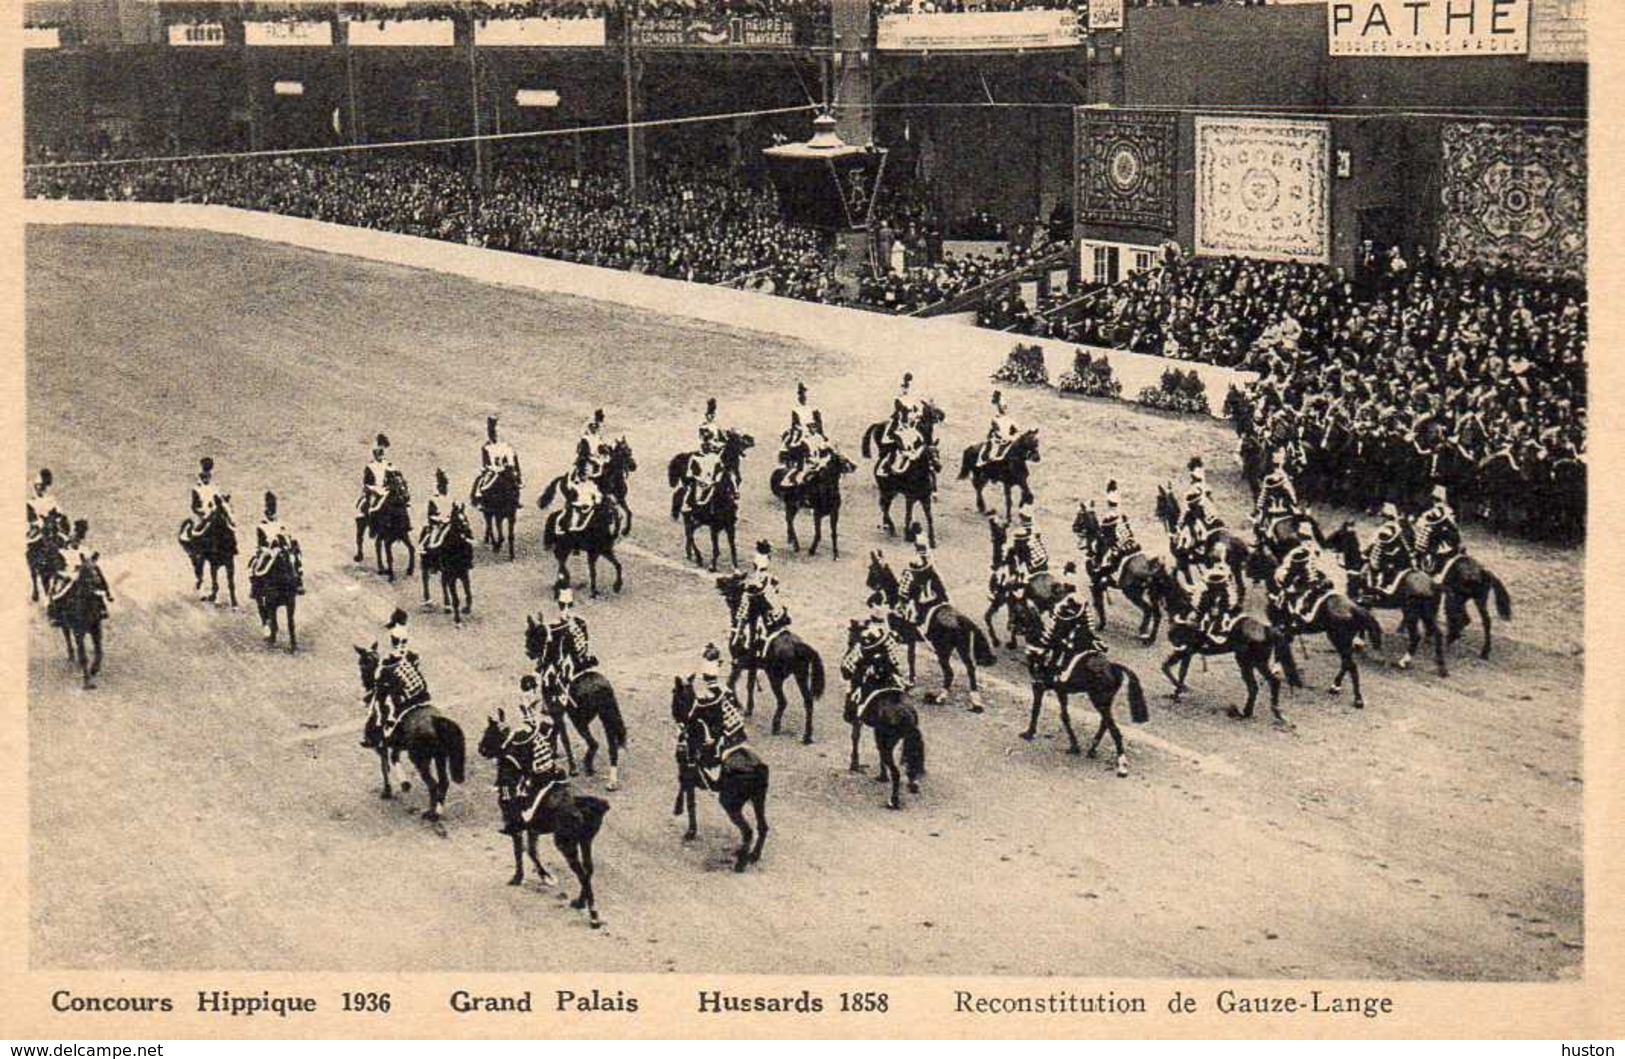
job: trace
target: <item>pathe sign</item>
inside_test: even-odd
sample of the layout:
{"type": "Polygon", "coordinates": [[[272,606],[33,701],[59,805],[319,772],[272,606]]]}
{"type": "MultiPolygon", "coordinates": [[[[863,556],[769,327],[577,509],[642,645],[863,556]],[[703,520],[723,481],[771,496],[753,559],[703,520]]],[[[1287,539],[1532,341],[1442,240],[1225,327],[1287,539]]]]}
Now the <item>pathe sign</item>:
{"type": "Polygon", "coordinates": [[[1329,51],[1332,56],[1401,57],[1465,57],[1528,54],[1529,0],[1329,0],[1327,7],[1329,51]]]}

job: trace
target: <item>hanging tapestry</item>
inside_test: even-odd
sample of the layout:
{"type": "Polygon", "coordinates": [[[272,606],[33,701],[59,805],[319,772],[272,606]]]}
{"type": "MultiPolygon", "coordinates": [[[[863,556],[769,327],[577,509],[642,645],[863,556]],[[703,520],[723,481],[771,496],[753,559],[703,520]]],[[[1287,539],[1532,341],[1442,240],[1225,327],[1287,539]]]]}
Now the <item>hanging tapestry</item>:
{"type": "Polygon", "coordinates": [[[1583,127],[1478,122],[1445,124],[1442,131],[1442,196],[1444,211],[1440,226],[1439,247],[1442,258],[1458,265],[1584,280],[1586,260],[1586,137],[1583,127]]]}
{"type": "Polygon", "coordinates": [[[1227,255],[1326,263],[1330,252],[1330,209],[1328,170],[1330,127],[1326,122],[1206,117],[1194,118],[1196,149],[1195,247],[1197,255],[1227,255]]]}
{"type": "Polygon", "coordinates": [[[1175,227],[1176,116],[1077,108],[1075,132],[1079,160],[1077,217],[1081,223],[1151,228],[1172,233],[1175,227]]]}

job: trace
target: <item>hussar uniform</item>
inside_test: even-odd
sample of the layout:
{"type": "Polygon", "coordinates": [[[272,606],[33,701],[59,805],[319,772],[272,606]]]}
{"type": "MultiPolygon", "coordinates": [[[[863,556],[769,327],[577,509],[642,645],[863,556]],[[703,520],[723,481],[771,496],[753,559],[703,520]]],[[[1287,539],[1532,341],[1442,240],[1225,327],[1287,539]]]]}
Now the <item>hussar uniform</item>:
{"type": "Polygon", "coordinates": [[[275,494],[267,492],[265,499],[265,508],[260,521],[255,528],[256,550],[249,567],[251,594],[258,599],[261,579],[268,574],[280,556],[286,553],[291,564],[297,593],[303,594],[302,555],[298,541],[279,516],[275,494]]]}
{"type": "Polygon", "coordinates": [[[867,708],[878,695],[889,691],[901,695],[906,689],[903,653],[881,605],[873,607],[870,615],[859,629],[841,664],[841,674],[848,683],[848,693],[846,701],[846,719],[850,724],[862,720],[867,708]]]}
{"type": "Polygon", "coordinates": [[[1110,482],[1106,494],[1106,514],[1100,519],[1100,531],[1094,554],[1091,558],[1092,574],[1095,580],[1107,584],[1113,584],[1117,566],[1128,556],[1139,552],[1141,548],[1135,537],[1127,516],[1121,512],[1116,483],[1110,482]]]}
{"type": "Polygon", "coordinates": [[[917,544],[917,556],[903,570],[898,583],[899,616],[910,625],[917,635],[923,636],[932,614],[937,608],[950,602],[944,582],[933,564],[931,552],[924,542],[917,544]]]}
{"type": "Polygon", "coordinates": [[[696,769],[705,785],[714,786],[720,779],[722,768],[730,756],[750,745],[744,717],[734,696],[719,680],[719,662],[712,647],[707,652],[700,672],[697,676],[694,698],[687,717],[682,719],[689,761],[696,769]]]}
{"type": "Polygon", "coordinates": [[[602,476],[613,451],[612,447],[601,434],[602,411],[598,411],[586,425],[576,447],[577,461],[585,464],[585,475],[596,480],[602,476]]]}
{"type": "Polygon", "coordinates": [[[372,701],[373,717],[383,744],[388,745],[401,718],[413,708],[431,703],[431,695],[419,664],[419,656],[408,648],[408,639],[403,624],[392,624],[390,628],[390,650],[380,658],[376,680],[381,680],[386,672],[392,671],[400,690],[393,701],[385,702],[375,694],[372,701]]]}
{"type": "Polygon", "coordinates": [[[563,528],[565,532],[582,532],[589,524],[602,499],[602,493],[594,480],[589,476],[585,464],[579,464],[564,481],[563,490],[566,501],[563,528]]]}
{"type": "Polygon", "coordinates": [[[1063,675],[1073,660],[1086,653],[1105,653],[1107,648],[1094,629],[1089,608],[1081,598],[1074,594],[1061,599],[1046,620],[1048,627],[1043,636],[1044,653],[1041,668],[1048,679],[1055,679],[1063,675]]]}
{"type": "Polygon", "coordinates": [[[1444,486],[1438,486],[1433,493],[1433,505],[1418,517],[1415,524],[1415,536],[1416,554],[1421,568],[1431,575],[1437,576],[1451,558],[1463,551],[1458,521],[1455,513],[1448,504],[1444,486]]]}
{"type": "Polygon", "coordinates": [[[1282,598],[1301,620],[1307,620],[1320,601],[1335,589],[1333,582],[1319,565],[1317,550],[1312,541],[1302,541],[1283,559],[1283,573],[1279,582],[1279,590],[1282,598]]]}
{"type": "Polygon", "coordinates": [[[1230,620],[1239,613],[1240,594],[1230,570],[1221,562],[1215,561],[1207,566],[1202,575],[1202,590],[1193,618],[1197,628],[1216,644],[1222,643],[1227,635],[1230,620]]]}
{"type": "Polygon", "coordinates": [[[585,621],[573,612],[573,591],[564,585],[558,592],[559,617],[547,626],[548,642],[538,667],[541,674],[544,695],[551,700],[550,705],[560,711],[569,707],[569,687],[578,676],[597,667],[599,663],[592,650],[589,629],[585,621]]]}
{"type": "Polygon", "coordinates": [[[1190,470],[1191,482],[1184,495],[1185,510],[1180,525],[1180,535],[1175,547],[1184,554],[1192,554],[1204,547],[1214,531],[1223,527],[1223,521],[1215,511],[1212,493],[1205,480],[1205,472],[1200,463],[1195,463],[1190,470]]]}
{"type": "Polygon", "coordinates": [[[1261,536],[1279,519],[1299,516],[1301,511],[1294,485],[1283,463],[1283,454],[1277,449],[1274,469],[1262,481],[1256,504],[1255,525],[1261,536]]]}
{"type": "Polygon", "coordinates": [[[1366,549],[1364,557],[1365,587],[1369,594],[1380,598],[1389,594],[1391,580],[1412,567],[1413,557],[1397,507],[1390,502],[1382,508],[1383,523],[1366,549]]]}
{"type": "Polygon", "coordinates": [[[1049,559],[1046,547],[1041,534],[1035,529],[1030,509],[1023,507],[1019,513],[1017,523],[1012,532],[1006,555],[1006,561],[1012,577],[1020,584],[1026,584],[1036,573],[1048,571],[1049,559]]]}
{"type": "Polygon", "coordinates": [[[449,487],[443,473],[437,473],[437,491],[430,495],[426,503],[425,524],[420,532],[419,543],[420,549],[427,553],[437,551],[443,543],[445,535],[450,526],[455,501],[449,494],[449,487]]]}
{"type": "Polygon", "coordinates": [[[768,570],[770,549],[764,541],[757,544],[757,552],[752,561],[753,569],[744,581],[736,611],[732,618],[731,646],[736,657],[756,659],[775,635],[791,625],[791,618],[780,598],[781,582],[768,570]]]}
{"type": "Polygon", "coordinates": [[[992,400],[994,412],[980,457],[979,463],[984,466],[1002,459],[1007,453],[1010,447],[1019,435],[1020,429],[1013,417],[1008,414],[1001,393],[995,390],[992,400]]]}

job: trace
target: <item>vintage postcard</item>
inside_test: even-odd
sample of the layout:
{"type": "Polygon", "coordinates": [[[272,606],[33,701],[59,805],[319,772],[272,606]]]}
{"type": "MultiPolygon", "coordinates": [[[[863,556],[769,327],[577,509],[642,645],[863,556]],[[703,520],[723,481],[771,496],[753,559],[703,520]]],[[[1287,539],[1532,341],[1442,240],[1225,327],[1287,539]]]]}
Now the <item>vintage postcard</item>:
{"type": "Polygon", "coordinates": [[[1578,0],[964,0],[25,0],[7,9],[4,429],[21,555],[4,572],[0,1028],[16,1040],[350,1037],[1620,1037],[1618,554],[1618,302],[1611,268],[1615,11],[1578,0]]]}

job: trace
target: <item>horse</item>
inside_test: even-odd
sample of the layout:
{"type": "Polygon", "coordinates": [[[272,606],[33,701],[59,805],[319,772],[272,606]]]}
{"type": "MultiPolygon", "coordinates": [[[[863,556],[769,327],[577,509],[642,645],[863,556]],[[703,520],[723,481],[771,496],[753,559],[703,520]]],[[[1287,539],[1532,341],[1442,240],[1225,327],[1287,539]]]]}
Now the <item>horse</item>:
{"type": "MultiPolygon", "coordinates": [[[[1448,676],[1444,653],[1444,638],[1437,623],[1444,593],[1431,576],[1418,569],[1410,569],[1400,576],[1389,593],[1382,597],[1366,597],[1364,605],[1371,609],[1399,609],[1402,615],[1399,631],[1409,637],[1406,652],[1396,665],[1401,669],[1409,668],[1424,631],[1434,647],[1439,676],[1448,676]]],[[[1361,576],[1365,563],[1364,552],[1352,522],[1346,522],[1327,539],[1327,547],[1337,555],[1340,564],[1351,579],[1361,576]]]]}
{"type": "MultiPolygon", "coordinates": [[[[1149,557],[1141,551],[1135,551],[1117,561],[1115,570],[1096,569],[1090,564],[1091,594],[1100,629],[1105,630],[1107,623],[1105,604],[1107,592],[1115,586],[1143,615],[1136,634],[1143,644],[1153,643],[1161,627],[1162,617],[1161,607],[1149,589],[1158,571],[1165,569],[1162,559],[1149,557]]],[[[1100,520],[1093,506],[1081,503],[1071,529],[1087,553],[1095,554],[1102,531],[1100,520]]]]}
{"type": "Polygon", "coordinates": [[[1019,491],[1022,505],[1033,503],[1033,494],[1029,484],[1029,462],[1040,462],[1039,433],[1036,428],[1024,431],[1012,441],[1004,454],[997,459],[984,464],[980,459],[982,445],[972,445],[963,451],[958,480],[970,479],[975,490],[977,513],[986,513],[982,491],[989,482],[1003,485],[1006,520],[1011,516],[1013,491],[1019,491]]]}
{"type": "Polygon", "coordinates": [[[1271,589],[1267,612],[1270,622],[1282,631],[1289,643],[1301,635],[1324,634],[1339,657],[1340,667],[1327,693],[1334,695],[1341,694],[1343,677],[1347,675],[1352,682],[1355,708],[1363,708],[1365,704],[1361,690],[1359,668],[1356,656],[1362,640],[1368,637],[1373,647],[1380,649],[1382,645],[1382,628],[1370,611],[1340,593],[1332,592],[1325,596],[1307,625],[1274,592],[1277,562],[1266,548],[1254,552],[1249,564],[1249,575],[1271,589]]]}
{"type": "Polygon", "coordinates": [[[224,569],[227,577],[228,598],[233,609],[239,607],[235,591],[235,558],[238,552],[236,533],[229,506],[230,496],[220,495],[203,515],[202,525],[194,532],[189,532],[190,518],[181,524],[178,539],[192,566],[195,578],[194,591],[199,592],[198,600],[213,603],[218,599],[220,570],[224,569]],[[206,563],[209,569],[211,588],[207,594],[202,593],[203,570],[206,563]]]}
{"type": "Polygon", "coordinates": [[[102,622],[108,617],[106,603],[112,599],[106,580],[97,564],[97,555],[93,553],[84,559],[71,583],[58,586],[51,591],[46,611],[50,622],[62,629],[69,661],[77,661],[81,669],[83,689],[92,691],[97,686],[94,679],[101,669],[103,658],[102,622]],[[92,644],[92,656],[87,660],[85,641],[88,634],[92,644]]]}
{"type": "Polygon", "coordinates": [[[914,681],[916,672],[916,645],[923,640],[931,645],[943,674],[943,688],[938,692],[927,693],[924,701],[935,704],[944,701],[953,684],[952,657],[957,654],[966,671],[971,712],[981,713],[984,709],[977,681],[977,666],[993,666],[997,662],[989,641],[980,625],[945,601],[931,608],[921,626],[894,616],[902,602],[899,581],[879,550],[870,553],[866,585],[868,592],[881,592],[894,613],[893,627],[899,630],[908,650],[909,680],[914,681]]]}
{"type": "MultiPolygon", "coordinates": [[[[763,646],[760,657],[743,657],[733,654],[728,682],[729,692],[733,691],[742,672],[747,674],[747,689],[744,711],[747,718],[753,714],[757,671],[765,671],[777,706],[771,725],[771,733],[778,736],[787,706],[784,683],[793,678],[804,703],[805,721],[802,743],[809,746],[813,740],[813,714],[815,701],[823,695],[825,688],[825,672],[823,660],[816,649],[787,628],[771,636],[763,646]]],[[[744,591],[744,575],[740,573],[717,577],[716,587],[726,604],[730,614],[737,614],[744,591]]],[[[744,616],[746,623],[757,618],[752,612],[744,616]]]]}
{"type": "MultiPolygon", "coordinates": [[[[568,517],[568,511],[553,512],[544,522],[542,543],[545,549],[552,553],[558,566],[558,578],[569,584],[570,578],[568,560],[579,552],[587,557],[590,597],[598,598],[596,563],[602,557],[614,568],[613,592],[620,593],[623,587],[623,570],[614,550],[615,543],[622,531],[619,508],[614,503],[600,502],[594,506],[585,525],[579,529],[561,527],[568,517]]],[[[551,504],[555,486],[559,480],[554,480],[538,499],[538,507],[544,511],[551,504]]]]}
{"type": "Polygon", "coordinates": [[[624,436],[616,439],[603,463],[598,482],[601,494],[615,502],[623,516],[621,535],[628,535],[632,530],[633,514],[628,504],[629,475],[637,470],[637,464],[631,447],[624,436]]]}
{"type": "Polygon", "coordinates": [[[250,596],[255,601],[267,643],[274,645],[279,634],[278,610],[286,610],[289,653],[297,652],[296,607],[302,584],[302,579],[294,553],[288,547],[277,547],[259,552],[251,562],[249,570],[250,596]]]}
{"type": "Polygon", "coordinates": [[[718,794],[719,804],[741,834],[741,843],[735,852],[734,872],[742,873],[749,864],[759,862],[769,830],[765,812],[770,776],[769,766],[747,744],[736,748],[720,764],[718,777],[713,781],[703,772],[693,752],[688,723],[695,697],[692,685],[680,678],[674,678],[671,706],[672,717],[681,729],[677,742],[678,792],[672,815],[681,816],[686,806],[688,826],[682,840],[691,841],[697,837],[695,790],[701,786],[718,794]],[[754,832],[742,810],[748,804],[752,807],[756,822],[754,832]]]}
{"type": "Polygon", "coordinates": [[[726,534],[731,564],[737,568],[738,560],[735,536],[738,518],[739,483],[741,479],[740,465],[744,455],[754,444],[753,436],[734,430],[726,430],[723,435],[718,478],[705,502],[690,510],[685,510],[684,500],[687,489],[684,481],[691,453],[677,453],[668,464],[668,483],[674,490],[671,509],[672,519],[681,519],[685,540],[685,556],[702,565],[704,560],[693,538],[696,528],[704,526],[710,530],[712,556],[709,571],[716,573],[720,549],[719,537],[726,534]]]}
{"type": "MultiPolygon", "coordinates": [[[[891,786],[887,807],[892,810],[902,810],[900,795],[901,775],[896,757],[900,746],[909,793],[919,793],[919,779],[925,775],[926,748],[916,708],[903,701],[903,693],[895,689],[877,691],[862,709],[848,696],[843,719],[851,726],[851,753],[848,771],[861,771],[859,744],[863,726],[873,728],[880,769],[875,780],[884,783],[889,779],[891,786]]],[[[849,625],[848,650],[857,642],[863,624],[855,621],[849,625]]]]}
{"type": "Polygon", "coordinates": [[[1110,732],[1116,749],[1116,773],[1119,778],[1128,776],[1127,757],[1123,737],[1113,715],[1113,705],[1119,691],[1127,687],[1132,721],[1144,724],[1150,715],[1140,679],[1131,668],[1108,660],[1102,653],[1090,652],[1073,661],[1061,673],[1049,673],[1043,668],[1042,657],[1047,648],[1047,639],[1039,612],[1030,605],[1018,604],[1014,609],[1015,622],[1028,646],[1028,664],[1032,693],[1029,727],[1020,735],[1023,740],[1031,742],[1035,737],[1045,691],[1053,691],[1059,703],[1061,721],[1069,741],[1068,753],[1074,755],[1082,752],[1071,723],[1067,696],[1077,693],[1086,694],[1100,717],[1100,724],[1087,752],[1088,757],[1095,758],[1104,735],[1110,732]]]}
{"type": "Polygon", "coordinates": [[[889,536],[895,536],[897,531],[890,511],[895,497],[902,496],[905,502],[904,525],[913,525],[915,505],[919,506],[924,517],[928,543],[935,548],[933,501],[941,466],[940,452],[935,440],[935,428],[945,420],[944,412],[927,401],[922,407],[917,427],[922,439],[921,455],[900,471],[895,469],[891,457],[897,453],[896,445],[886,442],[888,423],[883,421],[872,424],[863,435],[861,453],[864,459],[875,458],[873,473],[877,487],[882,520],[880,528],[889,536]]]}
{"type": "Polygon", "coordinates": [[[1187,688],[1186,679],[1192,659],[1197,655],[1210,656],[1229,654],[1234,657],[1248,693],[1246,704],[1240,711],[1232,706],[1227,711],[1232,718],[1250,719],[1253,715],[1261,679],[1269,688],[1271,710],[1277,722],[1286,723],[1279,706],[1281,680],[1273,663],[1278,663],[1290,687],[1301,688],[1303,683],[1288,641],[1278,628],[1248,616],[1239,616],[1228,624],[1223,641],[1216,644],[1206,633],[1195,626],[1193,618],[1194,604],[1190,593],[1180,579],[1170,571],[1161,570],[1154,579],[1150,590],[1170,617],[1168,639],[1174,650],[1162,664],[1162,672],[1174,686],[1172,696],[1176,701],[1187,688]],[[1172,667],[1176,661],[1180,664],[1178,676],[1173,676],[1172,667]]]}
{"type": "Polygon", "coordinates": [[[400,471],[392,469],[386,473],[383,499],[375,509],[369,503],[369,510],[356,518],[356,549],[353,562],[362,563],[362,544],[364,535],[370,534],[374,541],[377,573],[386,576],[392,584],[395,579],[393,548],[396,543],[403,544],[408,551],[408,565],[404,576],[411,577],[415,570],[416,550],[411,537],[410,491],[400,471]]]}
{"type": "Polygon", "coordinates": [[[1305,510],[1293,515],[1272,516],[1260,529],[1259,537],[1264,549],[1270,552],[1274,560],[1279,561],[1306,540],[1311,539],[1321,548],[1327,547],[1326,539],[1317,520],[1305,510]],[[1308,530],[1307,536],[1304,531],[1305,526],[1308,530]]]}
{"type": "Polygon", "coordinates": [[[477,477],[470,491],[469,503],[482,514],[484,522],[483,543],[490,545],[493,554],[499,554],[506,542],[510,561],[514,560],[515,526],[518,512],[521,506],[519,473],[514,467],[487,468],[477,477]]]}
{"type": "Polygon", "coordinates": [[[431,573],[439,573],[442,596],[442,608],[454,614],[454,626],[461,627],[464,611],[471,613],[473,604],[470,572],[474,564],[474,550],[471,526],[463,503],[453,503],[446,526],[439,534],[438,543],[431,544],[435,539],[434,529],[428,527],[421,542],[421,563],[422,593],[424,609],[433,610],[429,587],[431,573]]]}
{"type": "MultiPolygon", "coordinates": [[[[594,930],[603,926],[594,902],[592,844],[611,805],[602,798],[574,794],[567,789],[570,799],[550,813],[538,809],[528,821],[521,818],[522,830],[511,833],[515,870],[507,885],[518,886],[524,882],[524,852],[528,854],[544,885],[553,885],[553,878],[537,857],[537,834],[552,833],[555,847],[564,857],[578,882],[578,895],[570,903],[573,909],[587,911],[589,924],[594,930]]],[[[489,718],[477,748],[482,757],[496,761],[496,787],[510,797],[519,797],[521,777],[531,774],[535,735],[520,739],[508,724],[503,710],[489,718]]]]}
{"type": "MultiPolygon", "coordinates": [[[[590,726],[595,719],[603,726],[610,766],[609,791],[619,790],[619,754],[627,746],[627,729],[612,685],[600,671],[595,668],[576,673],[564,694],[563,709],[586,744],[582,767],[587,775],[593,775],[599,743],[591,735],[590,726]]],[[[525,652],[540,673],[545,663],[549,637],[548,626],[526,615],[525,652]]],[[[564,745],[571,775],[577,773],[574,756],[567,730],[561,724],[558,729],[564,745]]]]}
{"type": "Polygon", "coordinates": [[[1066,594],[1069,589],[1059,580],[1045,570],[1033,571],[1022,583],[1012,576],[1004,566],[1007,525],[995,516],[989,516],[989,525],[992,542],[991,572],[989,582],[989,604],[983,619],[993,648],[1002,647],[994,626],[994,615],[1003,608],[1007,616],[1007,635],[1012,646],[1015,642],[1014,621],[1010,606],[1016,601],[1025,597],[1045,613],[1066,594]]]}
{"type": "Polygon", "coordinates": [[[64,563],[61,554],[69,539],[70,528],[67,516],[59,511],[51,511],[38,524],[29,527],[25,555],[30,574],[31,588],[31,602],[39,602],[41,586],[49,586],[56,575],[62,570],[64,563]]]}
{"type": "Polygon", "coordinates": [[[1239,590],[1238,606],[1245,604],[1246,583],[1245,572],[1252,547],[1246,539],[1222,525],[1211,529],[1203,543],[1193,548],[1179,547],[1180,529],[1184,514],[1183,505],[1169,485],[1159,485],[1155,511],[1169,537],[1169,549],[1179,574],[1189,579],[1193,564],[1215,554],[1219,555],[1231,572],[1232,580],[1239,590]]]}
{"type": "Polygon", "coordinates": [[[417,770],[429,795],[429,805],[421,815],[428,821],[438,821],[452,783],[462,784],[464,780],[465,739],[461,727],[429,703],[410,708],[398,718],[394,729],[385,740],[376,719],[389,704],[398,700],[401,690],[392,670],[379,674],[376,645],[366,648],[356,647],[361,682],[364,690],[364,703],[378,703],[378,710],[369,715],[365,733],[377,752],[384,777],[383,800],[392,798],[390,783],[393,766],[403,751],[417,770]]]}
{"type": "Polygon", "coordinates": [[[833,453],[822,466],[792,486],[784,485],[789,468],[781,466],[770,474],[770,490],[784,505],[788,542],[792,550],[800,551],[800,544],[795,527],[795,517],[803,507],[810,511],[814,520],[814,538],[808,550],[808,556],[815,555],[822,540],[823,522],[829,521],[831,558],[839,560],[838,529],[841,501],[840,478],[856,470],[856,465],[841,453],[833,453]]]}
{"type": "Polygon", "coordinates": [[[1512,601],[1506,585],[1492,572],[1471,556],[1459,554],[1448,561],[1437,581],[1443,588],[1446,619],[1446,643],[1454,644],[1471,622],[1467,609],[1467,602],[1473,603],[1480,617],[1483,629],[1483,639],[1479,657],[1485,661],[1490,658],[1492,644],[1492,621],[1488,606],[1489,598],[1493,595],[1496,612],[1502,620],[1510,620],[1512,616],[1512,601]]]}

